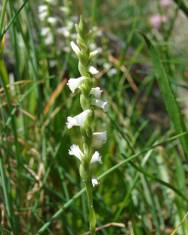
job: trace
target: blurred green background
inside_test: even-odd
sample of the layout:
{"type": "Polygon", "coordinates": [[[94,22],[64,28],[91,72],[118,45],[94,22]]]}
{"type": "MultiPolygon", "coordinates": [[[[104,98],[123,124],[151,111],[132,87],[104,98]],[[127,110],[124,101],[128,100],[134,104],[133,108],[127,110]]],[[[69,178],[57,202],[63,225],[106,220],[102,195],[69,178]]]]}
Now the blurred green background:
{"type": "Polygon", "coordinates": [[[97,174],[100,179],[100,185],[94,189],[94,203],[97,215],[98,234],[107,235],[132,235],[171,234],[188,235],[188,199],[187,194],[188,154],[187,122],[188,112],[188,67],[187,62],[188,50],[187,45],[188,5],[186,1],[171,0],[110,0],[40,1],[6,0],[1,2],[1,22],[0,94],[0,234],[45,234],[66,235],[85,234],[88,230],[88,216],[85,192],[80,191],[83,187],[79,174],[79,163],[67,153],[71,143],[81,143],[79,129],[68,131],[65,124],[67,116],[75,115],[81,110],[78,96],[72,95],[66,84],[68,78],[79,76],[77,67],[78,61],[71,49],[70,42],[75,40],[76,34],[74,25],[82,14],[89,28],[93,33],[93,38],[90,44],[91,49],[99,49],[100,53],[92,63],[100,72],[97,76],[97,83],[104,91],[104,96],[111,106],[105,115],[100,112],[96,113],[99,118],[96,126],[100,124],[108,131],[108,140],[101,152],[103,163],[99,168],[97,174]],[[5,16],[3,17],[3,4],[5,4],[5,16]]]}

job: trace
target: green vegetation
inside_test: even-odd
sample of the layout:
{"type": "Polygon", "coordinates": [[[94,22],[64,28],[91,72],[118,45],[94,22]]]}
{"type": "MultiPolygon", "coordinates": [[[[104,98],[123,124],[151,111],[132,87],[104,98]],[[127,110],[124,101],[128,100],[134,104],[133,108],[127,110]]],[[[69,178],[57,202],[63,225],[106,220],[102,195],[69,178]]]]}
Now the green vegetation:
{"type": "MultiPolygon", "coordinates": [[[[107,131],[107,141],[99,150],[103,162],[94,169],[99,184],[91,189],[96,216],[96,234],[107,235],[188,235],[188,193],[187,189],[188,161],[188,137],[187,133],[188,111],[188,70],[187,59],[188,53],[187,42],[188,36],[186,28],[188,20],[188,5],[186,0],[110,0],[106,1],[92,0],[38,0],[34,1],[24,0],[2,0],[0,8],[0,234],[11,235],[33,234],[66,235],[89,234],[89,211],[85,186],[80,177],[79,170],[80,162],[69,155],[71,144],[82,146],[83,140],[79,128],[67,129],[67,117],[73,117],[81,112],[79,89],[72,93],[67,83],[70,78],[78,78],[83,68],[78,66],[79,61],[86,65],[86,76],[93,76],[88,71],[88,50],[98,52],[92,59],[92,71],[95,75],[95,85],[103,90],[102,98],[108,101],[109,109],[105,112],[99,108],[95,110],[96,118],[89,131],[96,127],[101,131],[107,131]],[[79,21],[81,14],[85,22],[91,38],[90,42],[78,37],[75,26],[79,21]],[[76,56],[71,47],[71,42],[75,42],[87,54],[86,59],[83,55],[76,56]]],[[[91,152],[90,148],[92,133],[83,133],[89,136],[88,156],[91,160],[91,152]]],[[[89,90],[82,87],[83,94],[89,96],[89,90]]]]}

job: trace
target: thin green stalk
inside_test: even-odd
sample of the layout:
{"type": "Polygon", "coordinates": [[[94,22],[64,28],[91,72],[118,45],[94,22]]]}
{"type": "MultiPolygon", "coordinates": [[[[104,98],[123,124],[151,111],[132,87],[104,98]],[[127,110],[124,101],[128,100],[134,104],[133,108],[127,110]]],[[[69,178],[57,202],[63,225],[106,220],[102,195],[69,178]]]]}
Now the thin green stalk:
{"type": "MultiPolygon", "coordinates": [[[[21,6],[16,12],[10,20],[8,24],[5,28],[2,28],[1,34],[0,34],[2,39],[3,35],[4,36],[11,26],[15,21],[20,13],[23,9],[29,0],[25,0],[23,4],[21,6]]],[[[8,1],[9,0],[5,1],[8,2],[8,1]]]]}
{"type": "MultiPolygon", "coordinates": [[[[18,235],[18,228],[16,224],[16,220],[12,204],[12,201],[10,193],[10,188],[9,183],[6,176],[4,167],[3,158],[3,153],[2,155],[1,153],[0,162],[0,181],[2,188],[4,198],[5,206],[7,214],[8,219],[11,227],[11,234],[14,235],[18,235]]],[[[2,151],[0,152],[2,153],[2,151]]]]}
{"type": "Polygon", "coordinates": [[[3,28],[6,11],[6,7],[8,2],[8,0],[4,0],[3,2],[2,9],[0,17],[0,36],[1,34],[0,40],[2,40],[2,33],[4,28],[3,28]]]}
{"type": "Polygon", "coordinates": [[[176,3],[180,10],[182,10],[182,11],[188,18],[188,8],[185,3],[181,0],[174,0],[175,4],[176,3]]]}
{"type": "MultiPolygon", "coordinates": [[[[152,149],[153,149],[161,145],[163,145],[171,142],[176,140],[181,136],[185,135],[187,133],[182,133],[182,134],[174,136],[170,138],[165,141],[160,142],[149,147],[137,153],[132,155],[124,160],[123,160],[112,167],[100,175],[98,178],[100,180],[102,179],[111,173],[116,170],[135,159],[146,153],[152,149]]],[[[35,235],[37,235],[41,234],[51,225],[53,221],[59,217],[63,212],[73,204],[75,200],[79,198],[86,190],[86,188],[83,188],[77,193],[66,203],[43,225],[41,227],[35,235]]],[[[177,188],[163,181],[162,182],[162,184],[167,187],[171,189],[177,193],[183,200],[187,201],[188,199],[185,199],[185,197],[182,197],[182,195],[177,188]]],[[[151,176],[150,174],[149,177],[151,176]]],[[[160,182],[161,184],[161,181],[159,181],[160,182]]]]}
{"type": "Polygon", "coordinates": [[[89,213],[90,227],[90,231],[91,235],[95,235],[96,234],[95,229],[96,231],[96,217],[94,208],[93,203],[93,191],[90,181],[88,182],[86,182],[85,186],[87,194],[88,201],[89,213]]]}
{"type": "MultiPolygon", "coordinates": [[[[161,92],[166,109],[173,124],[177,134],[183,133],[183,132],[187,133],[187,130],[184,119],[177,101],[176,98],[174,91],[173,91],[171,83],[169,79],[169,75],[167,70],[162,61],[161,55],[159,52],[161,48],[154,45],[151,41],[147,36],[143,34],[146,44],[149,50],[154,67],[154,70],[159,87],[161,92]]],[[[181,136],[180,139],[185,158],[188,163],[188,141],[187,136],[181,136]]]]}

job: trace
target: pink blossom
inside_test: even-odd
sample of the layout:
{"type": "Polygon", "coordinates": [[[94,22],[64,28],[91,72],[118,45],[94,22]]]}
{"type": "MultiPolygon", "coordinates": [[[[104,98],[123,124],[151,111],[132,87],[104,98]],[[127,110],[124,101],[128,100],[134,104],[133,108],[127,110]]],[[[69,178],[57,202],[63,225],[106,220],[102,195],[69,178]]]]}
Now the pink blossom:
{"type": "Polygon", "coordinates": [[[172,4],[172,0],[160,0],[160,5],[163,7],[168,7],[172,4]]]}
{"type": "Polygon", "coordinates": [[[157,15],[153,15],[152,17],[151,15],[149,22],[150,20],[150,24],[153,28],[158,29],[161,27],[161,24],[166,22],[167,21],[167,17],[165,16],[157,15]]]}

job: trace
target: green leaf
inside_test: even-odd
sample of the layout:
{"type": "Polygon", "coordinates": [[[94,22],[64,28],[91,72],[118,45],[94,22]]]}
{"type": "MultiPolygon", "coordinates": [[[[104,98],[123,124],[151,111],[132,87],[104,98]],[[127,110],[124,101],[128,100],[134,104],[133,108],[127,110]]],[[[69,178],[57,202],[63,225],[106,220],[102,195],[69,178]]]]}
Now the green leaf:
{"type": "Polygon", "coordinates": [[[158,49],[156,45],[153,44],[149,38],[145,35],[143,35],[144,39],[149,50],[150,54],[154,67],[154,71],[161,93],[162,97],[166,107],[166,109],[173,124],[176,132],[178,134],[183,133],[187,133],[179,138],[184,152],[185,157],[188,161],[188,144],[187,131],[184,120],[182,115],[173,90],[171,85],[170,82],[168,74],[164,65],[162,62],[160,54],[158,49]]]}

